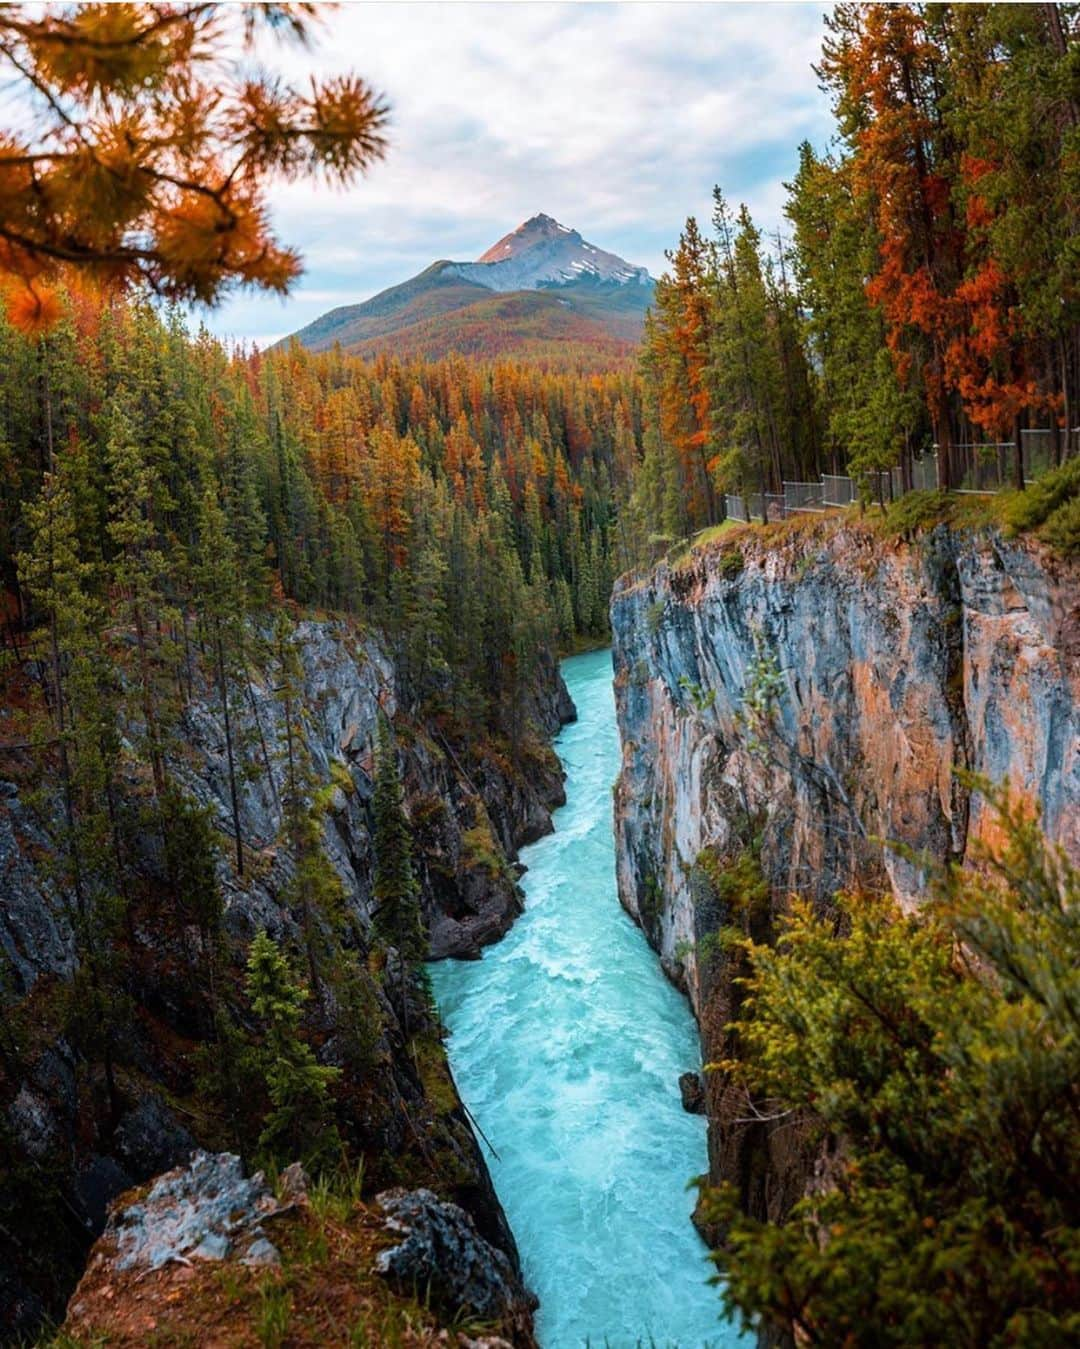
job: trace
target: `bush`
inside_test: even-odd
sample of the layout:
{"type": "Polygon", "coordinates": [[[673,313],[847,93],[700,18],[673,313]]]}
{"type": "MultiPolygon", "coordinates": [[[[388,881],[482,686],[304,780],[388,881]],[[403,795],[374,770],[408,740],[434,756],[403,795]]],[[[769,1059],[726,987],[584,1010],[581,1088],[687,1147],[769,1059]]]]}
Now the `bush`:
{"type": "Polygon", "coordinates": [[[729,548],[722,553],[720,560],[720,570],[723,577],[728,580],[733,580],[742,572],[744,565],[744,558],[739,548],[729,548]]]}
{"type": "Polygon", "coordinates": [[[911,537],[948,519],[951,506],[949,495],[941,490],[927,491],[913,491],[901,497],[888,508],[886,518],[889,530],[905,538],[911,537]]]}
{"type": "Polygon", "coordinates": [[[716,899],[725,906],[732,915],[754,915],[768,911],[771,892],[761,864],[761,836],[755,836],[750,845],[742,848],[732,856],[721,858],[710,848],[704,849],[696,858],[696,865],[708,880],[716,899]]]}
{"type": "Polygon", "coordinates": [[[1080,495],[1077,495],[1056,509],[1047,520],[1039,534],[1056,552],[1067,558],[1080,557],[1080,495]]]}
{"type": "Polygon", "coordinates": [[[905,915],[888,899],[849,897],[841,900],[842,925],[798,901],[777,946],[739,942],[750,967],[737,1033],[740,1058],[722,1064],[755,1100],[833,1150],[832,1184],[800,1199],[781,1223],[748,1218],[733,1184],[706,1196],[705,1215],[723,1231],[724,1298],[729,1310],[806,1344],[896,1346],[1053,1346],[1076,1342],[1080,1327],[1080,1116],[1075,1093],[1080,1071],[1080,875],[1042,837],[1027,811],[978,781],[996,812],[996,846],[979,858],[980,868],[942,871],[923,914],[905,915]]]}
{"type": "Polygon", "coordinates": [[[1075,457],[1032,483],[1022,492],[1014,493],[1006,499],[1004,511],[1008,531],[1014,535],[1022,531],[1035,528],[1045,523],[1066,503],[1076,499],[1080,491],[1080,457],[1075,457]]]}

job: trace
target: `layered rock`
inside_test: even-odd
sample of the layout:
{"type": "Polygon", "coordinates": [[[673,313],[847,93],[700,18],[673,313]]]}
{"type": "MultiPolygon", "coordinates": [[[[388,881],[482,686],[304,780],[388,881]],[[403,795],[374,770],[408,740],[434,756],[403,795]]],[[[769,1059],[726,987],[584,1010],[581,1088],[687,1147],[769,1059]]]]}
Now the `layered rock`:
{"type": "MultiPolygon", "coordinates": [[[[76,906],[55,863],[62,811],[28,752],[5,757],[8,778],[0,788],[0,1002],[23,1009],[10,1041],[0,1051],[0,1162],[5,1187],[45,1196],[32,1239],[0,1240],[0,1334],[30,1331],[70,1288],[115,1195],[187,1160],[195,1143],[216,1142],[222,1124],[190,1106],[208,1066],[204,1049],[208,1032],[198,930],[186,927],[155,897],[171,894],[163,841],[153,828],[138,833],[137,885],[124,940],[130,1026],[109,1093],[75,1045],[47,1030],[77,969],[76,906]]],[[[557,759],[543,741],[572,710],[554,664],[549,664],[532,697],[536,733],[523,759],[514,765],[486,747],[452,744],[439,730],[396,720],[432,954],[469,955],[504,931],[521,907],[512,864],[517,844],[550,827],[550,807],[563,798],[557,759]]],[[[247,770],[236,777],[245,866],[237,870],[224,717],[212,678],[196,677],[181,720],[182,741],[169,758],[170,778],[209,812],[223,839],[217,874],[224,901],[225,980],[236,990],[249,941],[261,928],[283,943],[299,943],[305,919],[295,895],[297,861],[284,841],[286,711],[270,663],[232,693],[232,745],[244,745],[247,770]]],[[[291,730],[313,779],[325,853],[342,888],[346,940],[364,944],[371,925],[373,866],[371,805],[378,716],[395,712],[394,669],[378,642],[344,622],[304,621],[296,630],[301,684],[291,730]]],[[[380,995],[379,1028],[362,1081],[346,1080],[348,1139],[392,1184],[407,1153],[424,1157],[425,1179],[440,1171],[448,1193],[469,1210],[482,1237],[500,1246],[516,1271],[517,1252],[433,1027],[421,1007],[410,1012],[407,1035],[394,1008],[380,995]],[[425,1028],[427,1049],[422,1057],[407,1041],[425,1028]]],[[[348,1064],[348,1041],[357,1031],[331,997],[309,1013],[323,1063],[348,1064]]],[[[133,802],[145,788],[135,775],[129,785],[133,802]]]]}
{"type": "MultiPolygon", "coordinates": [[[[793,890],[823,898],[847,884],[888,885],[904,905],[918,905],[926,876],[917,854],[966,862],[994,825],[984,799],[954,772],[958,767],[1000,782],[1038,804],[1045,829],[1077,861],[1080,855],[1080,567],[1060,561],[1037,543],[939,527],[915,543],[896,542],[853,523],[819,520],[726,536],[677,565],[622,578],[612,606],[618,717],[624,756],[615,802],[619,896],[658,952],[669,975],[689,993],[702,1028],[706,1060],[731,1052],[724,1030],[739,1006],[738,970],[718,955],[714,934],[730,922],[768,940],[778,911],[793,890]]],[[[818,1159],[805,1155],[796,1132],[752,1122],[721,1073],[707,1076],[711,1173],[741,1182],[745,1205],[759,1217],[778,1215],[801,1193],[818,1159]]]]}

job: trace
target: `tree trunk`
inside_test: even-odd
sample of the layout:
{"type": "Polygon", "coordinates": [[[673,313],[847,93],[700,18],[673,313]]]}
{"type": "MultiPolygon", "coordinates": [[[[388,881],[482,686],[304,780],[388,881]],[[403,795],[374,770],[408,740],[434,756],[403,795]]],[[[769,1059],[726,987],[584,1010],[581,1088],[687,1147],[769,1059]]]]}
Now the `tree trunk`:
{"type": "Polygon", "coordinates": [[[947,410],[938,416],[937,439],[938,462],[937,469],[939,490],[952,490],[954,483],[952,435],[947,410]]]}
{"type": "Polygon", "coordinates": [[[1050,422],[1050,434],[1053,466],[1058,468],[1062,462],[1061,429],[1056,412],[1051,411],[1050,422]]]}

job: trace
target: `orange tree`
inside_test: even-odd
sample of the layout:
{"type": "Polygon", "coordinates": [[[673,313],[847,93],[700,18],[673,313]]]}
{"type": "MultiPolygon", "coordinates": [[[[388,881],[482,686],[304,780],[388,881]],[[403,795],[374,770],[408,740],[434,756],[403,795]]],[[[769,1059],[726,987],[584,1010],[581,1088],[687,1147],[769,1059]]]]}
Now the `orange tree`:
{"type": "Polygon", "coordinates": [[[76,274],[103,288],[142,286],[171,299],[212,303],[235,285],[284,292],[302,269],[298,253],[278,240],[269,224],[265,192],[271,179],[316,175],[347,184],[383,154],[386,107],[361,79],[351,75],[313,81],[303,92],[268,74],[252,74],[243,63],[262,30],[306,43],[315,21],[315,4],[91,4],[0,7],[0,58],[27,97],[17,104],[16,124],[0,131],[0,275],[11,321],[31,334],[48,330],[61,314],[60,294],[76,274]]]}

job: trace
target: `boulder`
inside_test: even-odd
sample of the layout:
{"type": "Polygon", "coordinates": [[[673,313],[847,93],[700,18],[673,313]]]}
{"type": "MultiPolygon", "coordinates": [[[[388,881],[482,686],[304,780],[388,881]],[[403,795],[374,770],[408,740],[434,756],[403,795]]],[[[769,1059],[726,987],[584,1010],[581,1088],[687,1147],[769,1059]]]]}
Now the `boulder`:
{"type": "MultiPolygon", "coordinates": [[[[386,1229],[401,1239],[396,1245],[377,1254],[374,1268],[402,1289],[428,1291],[445,1309],[513,1325],[527,1336],[536,1299],[523,1285],[506,1255],[480,1236],[470,1216],[455,1204],[441,1200],[427,1188],[410,1191],[398,1188],[378,1194],[376,1202],[384,1213],[386,1229]]],[[[519,1341],[531,1343],[531,1337],[519,1341]]]]}
{"type": "Polygon", "coordinates": [[[155,1270],[171,1262],[186,1263],[193,1260],[221,1260],[235,1253],[262,1265],[276,1259],[262,1226],[263,1221],[294,1206],[303,1188],[295,1183],[280,1202],[266,1183],[262,1171],[246,1178],[239,1157],[228,1153],[211,1154],[198,1150],[187,1166],[179,1167],[157,1178],[144,1198],[113,1211],[104,1237],[114,1243],[116,1268],[121,1270],[136,1269],[155,1270]]]}
{"type": "Polygon", "coordinates": [[[682,1074],[679,1078],[679,1086],[683,1108],[687,1113],[698,1114],[704,1114],[706,1110],[705,1089],[701,1073],[692,1071],[682,1074]]]}

